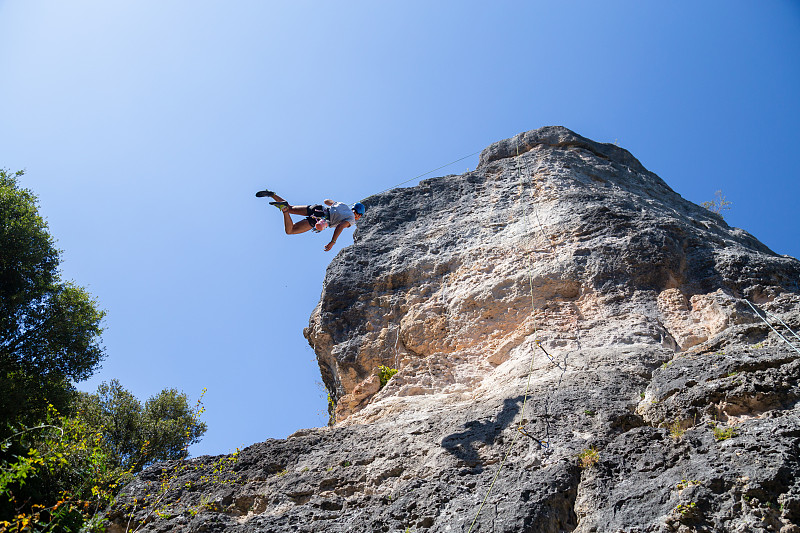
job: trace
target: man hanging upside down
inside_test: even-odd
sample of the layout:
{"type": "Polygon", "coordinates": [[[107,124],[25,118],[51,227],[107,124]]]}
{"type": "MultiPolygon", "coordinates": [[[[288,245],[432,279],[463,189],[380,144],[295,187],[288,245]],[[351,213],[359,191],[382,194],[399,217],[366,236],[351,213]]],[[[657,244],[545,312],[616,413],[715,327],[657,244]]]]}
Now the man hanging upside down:
{"type": "Polygon", "coordinates": [[[330,242],[324,248],[325,252],[331,250],[343,230],[348,227],[355,226],[355,222],[361,218],[365,212],[365,206],[359,202],[350,207],[346,204],[326,199],[324,205],[302,206],[294,206],[290,204],[271,190],[263,190],[256,193],[256,197],[269,197],[275,199],[270,204],[275,206],[281,210],[283,214],[286,234],[290,235],[303,233],[313,229],[316,233],[328,227],[334,228],[334,233],[330,242]],[[293,222],[291,215],[299,215],[307,217],[298,222],[293,222]]]}

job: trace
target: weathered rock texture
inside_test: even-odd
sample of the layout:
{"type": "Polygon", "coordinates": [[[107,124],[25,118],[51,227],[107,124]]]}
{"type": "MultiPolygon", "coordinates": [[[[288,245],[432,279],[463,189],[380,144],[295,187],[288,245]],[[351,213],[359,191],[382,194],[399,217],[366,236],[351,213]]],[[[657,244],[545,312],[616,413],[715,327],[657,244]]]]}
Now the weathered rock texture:
{"type": "Polygon", "coordinates": [[[749,308],[748,300],[800,330],[800,261],[774,253],[745,231],[729,227],[721,217],[683,199],[623,148],[591,141],[561,127],[548,127],[497,143],[483,151],[477,170],[370,197],[353,246],[341,251],[328,269],[321,298],[305,333],[318,356],[322,377],[331,394],[334,425],[251,446],[234,459],[204,457],[143,472],[109,515],[120,532],[132,517],[124,506],[139,498],[130,526],[146,518],[142,531],[520,532],[597,531],[800,531],[800,360],[800,356],[749,308]],[[148,512],[157,497],[161,468],[166,468],[169,489],[158,505],[161,517],[148,512]],[[382,365],[400,370],[381,390],[377,367],[382,365]]]}

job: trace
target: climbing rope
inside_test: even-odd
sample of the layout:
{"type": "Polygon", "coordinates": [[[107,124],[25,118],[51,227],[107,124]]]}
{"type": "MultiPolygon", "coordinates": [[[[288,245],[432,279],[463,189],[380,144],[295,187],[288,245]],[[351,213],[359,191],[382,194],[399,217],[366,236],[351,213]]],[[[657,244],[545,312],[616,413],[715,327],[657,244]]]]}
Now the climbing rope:
{"type": "Polygon", "coordinates": [[[417,180],[427,175],[466,159],[475,155],[479,154],[483,150],[479,150],[446,164],[418,175],[414,177],[401,182],[379,192],[367,196],[372,196],[380,194],[389,191],[407,183],[417,180]]]}
{"type": "MultiPolygon", "coordinates": [[[[469,528],[468,533],[471,533],[474,526],[488,498],[491,493],[495,483],[506,461],[514,447],[518,437],[522,432],[520,431],[515,432],[514,437],[507,448],[500,465],[493,478],[489,488],[469,528]]],[[[521,415],[521,421],[524,420],[524,415],[525,407],[529,393],[531,377],[533,372],[533,367],[534,357],[532,356],[531,358],[526,388],[521,415]]]]}
{"type": "MultiPolygon", "coordinates": [[[[517,428],[519,432],[536,442],[541,448],[548,449],[550,448],[550,397],[546,395],[544,402],[544,412],[540,418],[544,421],[545,427],[544,434],[544,438],[540,439],[530,433],[521,425],[517,428]]],[[[566,363],[569,354],[564,356],[563,366],[556,364],[556,365],[561,371],[555,390],[559,389],[563,380],[564,375],[566,371],[566,363]]]]}
{"type": "MultiPolygon", "coordinates": [[[[524,435],[534,440],[543,448],[549,448],[550,444],[549,432],[549,399],[545,406],[545,440],[538,439],[525,430],[525,412],[530,394],[530,388],[535,358],[535,350],[531,357],[529,365],[526,387],[518,427],[510,444],[508,445],[500,465],[494,476],[485,496],[470,526],[468,533],[471,533],[494,486],[511,452],[516,444],[519,435],[524,435]]],[[[527,179],[523,182],[519,164],[519,138],[517,140],[515,164],[518,178],[522,187],[520,199],[523,206],[526,228],[532,227],[528,210],[528,205],[523,196],[526,188],[530,189],[530,173],[526,165],[527,179]]],[[[528,280],[531,302],[531,315],[533,323],[533,330],[532,335],[536,335],[538,328],[536,317],[535,295],[533,279],[533,256],[528,253],[529,259],[528,280]]],[[[396,184],[373,195],[381,194],[405,184],[419,179],[427,175],[480,153],[482,151],[477,151],[446,164],[396,184]]],[[[552,364],[562,371],[556,388],[560,387],[566,368],[566,356],[563,362],[563,366],[554,359],[542,345],[540,340],[536,339],[534,343],[545,355],[552,364]]],[[[550,245],[551,251],[555,253],[555,248],[551,240],[546,236],[534,202],[533,201],[534,214],[541,234],[550,245]]],[[[395,365],[398,365],[398,355],[397,344],[399,340],[399,326],[395,344],[395,365]]],[[[528,241],[533,243],[533,238],[528,231],[528,241]]]]}
{"type": "MultiPolygon", "coordinates": [[[[531,206],[537,221],[537,227],[542,238],[547,241],[552,252],[555,253],[555,247],[546,234],[538,214],[537,204],[532,197],[530,202],[526,202],[521,194],[526,227],[532,227],[528,206],[531,206]]],[[[538,439],[525,430],[522,424],[524,420],[524,411],[518,431],[536,441],[542,448],[550,448],[549,427],[549,397],[546,397],[544,406],[545,434],[545,440],[538,439]]],[[[566,355],[562,365],[545,349],[540,340],[536,338],[535,343],[553,365],[562,371],[556,389],[560,387],[563,376],[566,371],[566,355]]],[[[528,273],[529,283],[531,294],[531,306],[535,313],[533,282],[533,258],[529,255],[530,266],[528,273]]],[[[525,166],[525,186],[523,190],[533,191],[531,174],[526,161],[525,166]]],[[[529,247],[534,248],[533,237],[529,231],[529,247]]],[[[517,169],[519,169],[519,147],[517,143],[517,169]]],[[[537,330],[534,313],[534,334],[537,330]]],[[[576,328],[577,326],[577,314],[576,316],[576,328]]]]}
{"type": "MultiPolygon", "coordinates": [[[[418,179],[436,171],[442,169],[473,156],[478,154],[483,150],[479,150],[446,164],[396,184],[391,187],[367,196],[373,196],[395,189],[402,185],[418,179]]],[[[398,348],[400,336],[400,324],[396,325],[396,338],[394,346],[394,369],[399,369],[399,350],[398,348]]],[[[434,381],[433,370],[432,372],[430,363],[426,358],[426,367],[432,383],[434,381]]],[[[444,277],[443,275],[442,303],[445,304],[445,290],[444,277]]],[[[450,232],[454,226],[450,223],[450,232]]]]}
{"type": "Polygon", "coordinates": [[[758,310],[749,300],[745,300],[757,316],[766,324],[788,345],[800,355],[800,349],[797,347],[774,327],[767,319],[767,315],[776,319],[796,337],[800,340],[800,336],[796,333],[778,317],[764,310],[764,317],[758,310]]]}
{"type": "Polygon", "coordinates": [[[399,356],[398,347],[400,335],[400,325],[398,324],[396,328],[396,339],[394,348],[395,354],[394,365],[393,369],[399,369],[399,356]]]}
{"type": "Polygon", "coordinates": [[[771,317],[772,318],[777,320],[787,329],[791,332],[793,336],[799,340],[800,340],[800,335],[799,335],[788,326],[781,318],[776,315],[773,314],[768,311],[764,310],[764,313],[771,317]]]}
{"type": "MultiPolygon", "coordinates": [[[[518,426],[513,438],[507,447],[502,460],[497,470],[470,526],[468,533],[471,533],[511,452],[515,446],[519,435],[525,435],[537,442],[543,448],[549,448],[549,420],[548,405],[545,406],[546,440],[542,441],[538,439],[525,430],[524,426],[525,420],[525,411],[529,395],[535,355],[535,350],[531,355],[525,392],[518,426]]],[[[535,294],[533,280],[533,256],[529,254],[528,278],[531,302],[531,315],[533,323],[533,330],[532,335],[536,335],[538,329],[536,318],[535,294]]],[[[530,190],[529,173],[527,183],[522,183],[522,176],[519,166],[519,139],[517,139],[517,145],[516,149],[517,155],[515,163],[518,178],[522,186],[522,191],[520,198],[524,212],[526,228],[531,227],[526,201],[523,197],[526,186],[530,190]]],[[[558,383],[559,387],[566,369],[566,357],[563,367],[557,363],[553,357],[545,350],[537,338],[533,343],[541,349],[552,363],[562,370],[558,383]]],[[[537,220],[543,237],[544,233],[537,212],[537,220]]],[[[529,235],[529,243],[533,240],[529,235]]]]}

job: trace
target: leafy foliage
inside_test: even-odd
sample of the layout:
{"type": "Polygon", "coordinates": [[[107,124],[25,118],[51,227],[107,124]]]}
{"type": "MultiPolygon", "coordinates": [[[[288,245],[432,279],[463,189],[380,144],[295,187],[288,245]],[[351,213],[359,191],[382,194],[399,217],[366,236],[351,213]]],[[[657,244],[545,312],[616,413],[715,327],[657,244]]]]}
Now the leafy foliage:
{"type": "Polygon", "coordinates": [[[95,515],[113,501],[114,495],[121,484],[129,480],[130,474],[112,463],[103,445],[103,436],[82,420],[61,416],[51,405],[45,423],[37,427],[23,429],[2,442],[2,446],[8,457],[0,465],[0,526],[9,531],[65,532],[78,531],[90,516],[95,515]]]}
{"type": "Polygon", "coordinates": [[[189,406],[186,395],[171,389],[165,390],[147,401],[144,406],[115,380],[108,384],[102,384],[96,394],[81,394],[76,416],[62,416],[50,405],[45,422],[39,426],[22,429],[0,443],[4,458],[0,464],[0,531],[71,532],[84,531],[102,527],[104,521],[102,513],[114,501],[119,490],[138,471],[157,460],[186,458],[188,447],[199,440],[207,426],[198,419],[203,411],[201,397],[194,409],[189,406]]]}
{"type": "Polygon", "coordinates": [[[679,514],[681,522],[691,521],[699,516],[699,510],[695,502],[688,502],[684,503],[680,503],[675,507],[675,512],[679,514]]]}
{"type": "Polygon", "coordinates": [[[682,479],[676,486],[676,488],[680,491],[684,490],[692,486],[702,485],[702,482],[698,480],[690,480],[682,479]]]}
{"type": "Polygon", "coordinates": [[[398,369],[396,369],[381,365],[378,367],[379,373],[380,384],[380,388],[383,388],[394,375],[398,373],[398,369]]]}
{"type": "MultiPolygon", "coordinates": [[[[243,478],[233,468],[239,459],[239,449],[235,453],[215,459],[208,467],[207,474],[202,475],[196,483],[189,481],[181,483],[181,478],[192,468],[188,462],[175,462],[165,463],[158,478],[143,481],[146,487],[144,498],[133,498],[124,503],[120,507],[128,518],[128,527],[135,532],[155,519],[163,519],[181,515],[192,517],[205,510],[221,512],[220,504],[207,494],[202,495],[197,503],[189,504],[187,500],[182,501],[181,495],[184,491],[197,492],[207,492],[219,487],[241,483],[243,478]]],[[[279,477],[288,474],[287,469],[274,474],[279,477]]],[[[200,467],[195,464],[194,471],[200,467]]]]}
{"type": "Polygon", "coordinates": [[[686,427],[685,427],[683,422],[679,420],[676,420],[671,423],[667,425],[670,435],[673,439],[678,440],[682,438],[686,431],[686,427]]]}
{"type": "Polygon", "coordinates": [[[596,465],[599,461],[599,453],[597,449],[593,447],[583,450],[578,454],[579,464],[580,468],[585,469],[591,468],[596,465]]]}
{"type": "Polygon", "coordinates": [[[732,427],[723,428],[719,426],[715,425],[712,428],[714,438],[718,441],[723,441],[738,436],[737,431],[732,427]]]}
{"type": "Polygon", "coordinates": [[[72,400],[74,392],[71,382],[85,380],[95,371],[104,355],[99,339],[104,312],[98,309],[96,301],[83,289],[59,278],[60,251],[55,248],[45,221],[38,213],[37,198],[28,190],[19,187],[18,180],[24,172],[11,173],[0,168],[0,302],[0,391],[0,437],[8,434],[8,423],[36,424],[46,416],[47,406],[52,404],[63,411],[72,400]]]}
{"type": "Polygon", "coordinates": [[[115,380],[101,385],[96,394],[78,393],[72,383],[91,377],[105,354],[99,343],[104,312],[98,309],[96,301],[83,289],[59,278],[60,251],[56,248],[32,192],[18,185],[23,172],[10,173],[0,168],[0,531],[51,532],[93,531],[104,526],[103,512],[114,500],[121,485],[128,482],[134,473],[157,460],[185,458],[190,445],[198,441],[207,428],[198,418],[203,411],[201,400],[193,411],[185,394],[167,388],[143,404],[115,380]]]}
{"type": "Polygon", "coordinates": [[[186,458],[188,446],[199,441],[208,427],[197,418],[203,411],[200,400],[195,411],[190,407],[187,395],[174,389],[166,389],[146,401],[144,405],[131,393],[122,387],[118,380],[113,380],[109,383],[102,383],[95,394],[81,393],[77,405],[78,417],[84,420],[92,427],[101,429],[105,448],[112,463],[122,468],[137,472],[156,461],[186,458]]]}

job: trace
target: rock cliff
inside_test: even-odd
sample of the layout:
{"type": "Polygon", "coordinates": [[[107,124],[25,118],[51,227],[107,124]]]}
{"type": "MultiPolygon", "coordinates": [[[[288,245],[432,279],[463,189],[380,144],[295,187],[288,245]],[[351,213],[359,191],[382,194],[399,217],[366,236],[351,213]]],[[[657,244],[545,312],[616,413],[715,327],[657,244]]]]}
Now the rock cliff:
{"type": "Polygon", "coordinates": [[[721,217],[682,198],[620,146],[593,142],[561,127],[547,127],[498,142],[482,152],[478,168],[466,174],[436,178],[369,198],[352,246],[341,251],[328,268],[321,298],[304,333],[315,351],[331,400],[331,427],[303,430],[290,437],[253,445],[234,457],[205,457],[153,467],[138,477],[109,515],[117,532],[144,521],[141,531],[520,532],[599,531],[800,531],[800,368],[800,342],[787,328],[800,329],[800,260],[775,254],[746,231],[729,227],[721,217]],[[383,387],[378,368],[399,370],[383,387]]]}

